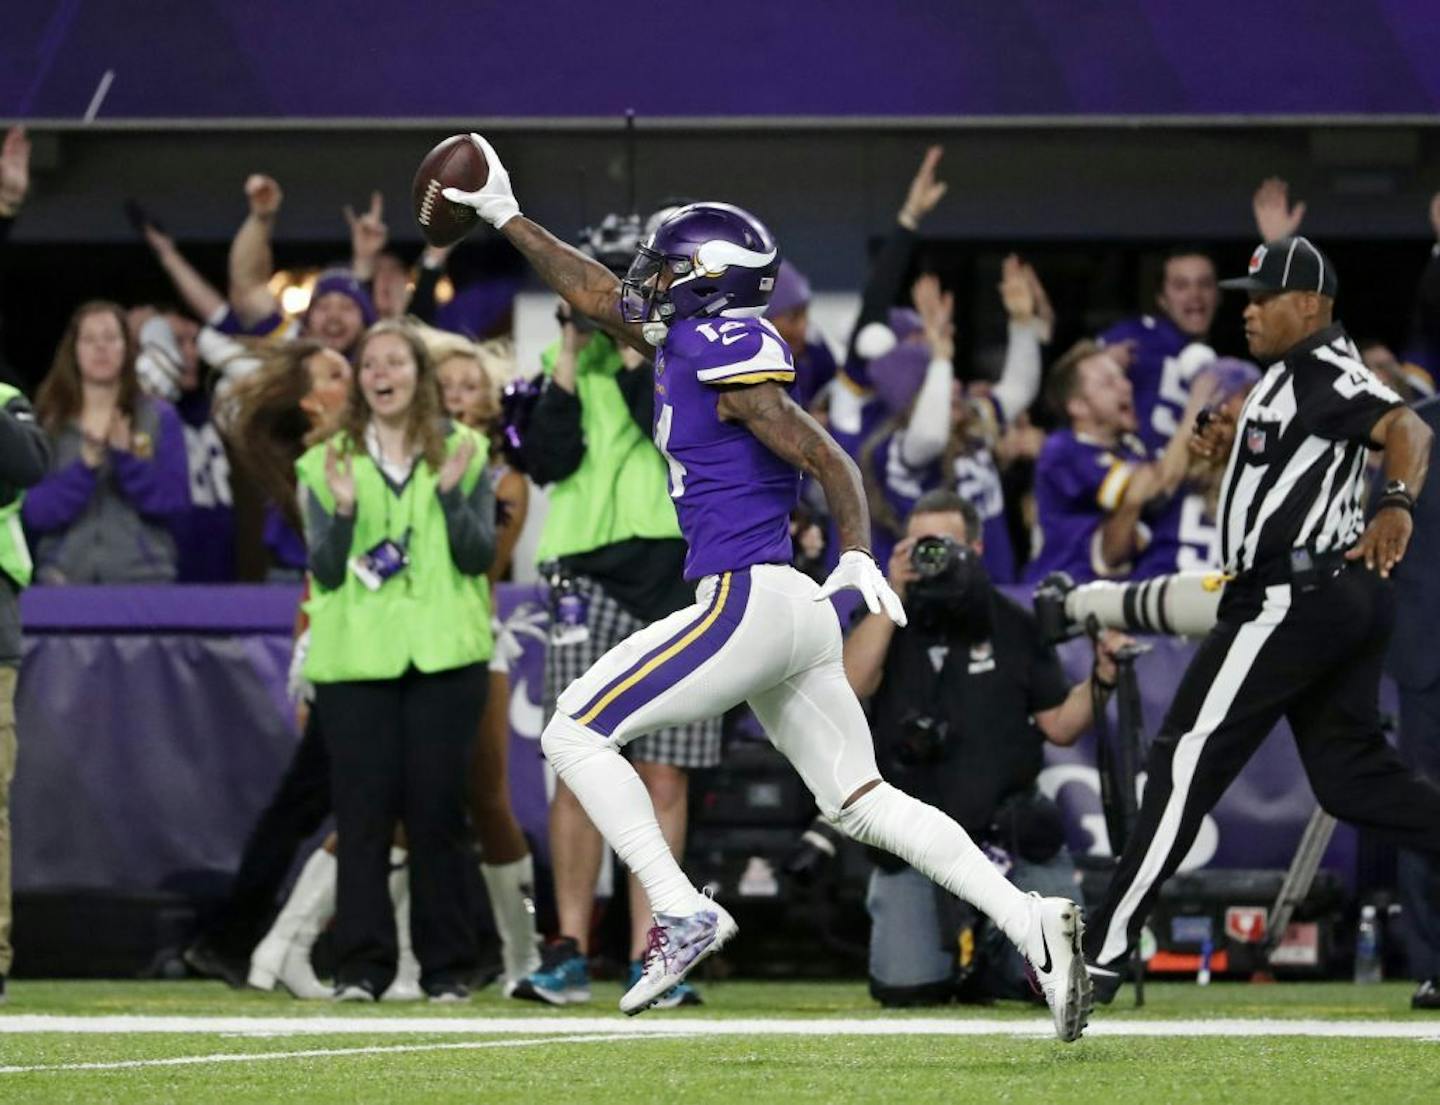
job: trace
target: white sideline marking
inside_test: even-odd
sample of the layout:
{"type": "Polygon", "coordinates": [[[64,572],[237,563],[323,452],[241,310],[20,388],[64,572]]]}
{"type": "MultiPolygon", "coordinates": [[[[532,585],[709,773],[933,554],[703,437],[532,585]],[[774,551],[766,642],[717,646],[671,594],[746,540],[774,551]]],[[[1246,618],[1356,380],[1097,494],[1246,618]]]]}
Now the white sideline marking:
{"type": "Polygon", "coordinates": [[[513,1048],[542,1045],[599,1042],[638,1038],[635,1033],[600,1035],[551,1036],[529,1039],[413,1045],[400,1045],[253,1053],[228,1053],[141,1060],[20,1066],[0,1066],[0,1074],[31,1073],[49,1071],[96,1071],[222,1063],[250,1062],[323,1057],[485,1049],[490,1048],[513,1048]]]}
{"type": "MultiPolygon", "coordinates": [[[[518,1018],[359,1017],[167,1016],[56,1016],[35,1014],[0,1016],[0,1033],[127,1034],[227,1034],[244,1036],[453,1034],[492,1035],[602,1035],[615,1038],[705,1035],[742,1036],[792,1035],[801,1036],[982,1036],[1051,1037],[1054,1031],[1047,1017],[1024,1020],[953,1018],[788,1019],[778,1018],[727,1019],[655,1016],[636,1020],[594,1016],[549,1016],[518,1018]]],[[[1217,1019],[1151,1020],[1103,1019],[1088,1026],[1087,1037],[1223,1037],[1246,1036],[1440,1040],[1440,1019],[1331,1021],[1308,1019],[1217,1019]]]]}

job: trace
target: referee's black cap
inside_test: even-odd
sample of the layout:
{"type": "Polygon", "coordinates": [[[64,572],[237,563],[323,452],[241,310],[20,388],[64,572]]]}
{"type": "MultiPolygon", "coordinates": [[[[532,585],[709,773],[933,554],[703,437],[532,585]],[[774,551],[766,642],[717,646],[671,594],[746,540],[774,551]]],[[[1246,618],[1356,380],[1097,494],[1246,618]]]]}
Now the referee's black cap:
{"type": "Polygon", "coordinates": [[[1338,290],[1338,279],[1333,264],[1307,237],[1291,236],[1260,245],[1250,257],[1247,276],[1219,282],[1220,287],[1233,290],[1278,292],[1301,291],[1316,293],[1334,298],[1338,290]]]}

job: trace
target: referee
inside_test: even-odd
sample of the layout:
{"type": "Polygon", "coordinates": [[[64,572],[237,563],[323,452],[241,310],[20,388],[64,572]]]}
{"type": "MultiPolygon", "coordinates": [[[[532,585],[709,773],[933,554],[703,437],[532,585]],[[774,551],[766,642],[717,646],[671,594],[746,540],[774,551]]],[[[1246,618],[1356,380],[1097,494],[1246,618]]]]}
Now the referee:
{"type": "Polygon", "coordinates": [[[1202,820],[1279,719],[1288,718],[1307,776],[1323,809],[1360,827],[1381,832],[1406,848],[1440,852],[1440,789],[1411,773],[1381,735],[1377,689],[1395,612],[1388,575],[1404,555],[1412,533],[1412,509],[1425,477],[1432,436],[1428,427],[1362,364],[1355,346],[1332,315],[1338,280],[1332,263],[1305,237],[1288,237],[1262,245],[1252,255],[1247,276],[1221,284],[1250,294],[1244,318],[1250,353],[1267,369],[1235,422],[1216,416],[1201,422],[1192,450],[1203,457],[1228,458],[1218,505],[1223,565],[1233,577],[1224,590],[1217,623],[1199,646],[1151,749],[1142,808],[1105,900],[1086,929],[1085,948],[1098,1000],[1109,1001],[1121,982],[1121,971],[1160,888],[1189,850],[1202,820]],[[1383,449],[1386,486],[1371,523],[1365,527],[1366,452],[1383,449]]]}

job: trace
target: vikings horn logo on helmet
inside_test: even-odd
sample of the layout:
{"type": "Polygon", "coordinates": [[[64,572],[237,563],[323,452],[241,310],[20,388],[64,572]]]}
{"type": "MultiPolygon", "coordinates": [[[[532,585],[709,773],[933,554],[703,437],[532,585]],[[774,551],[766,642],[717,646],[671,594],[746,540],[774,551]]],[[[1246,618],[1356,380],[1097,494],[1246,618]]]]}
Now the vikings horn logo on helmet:
{"type": "Polygon", "coordinates": [[[624,321],[643,325],[647,342],[658,345],[663,341],[671,321],[696,317],[761,318],[771,294],[780,259],[775,240],[763,223],[742,209],[726,203],[692,203],[678,209],[657,226],[649,241],[640,246],[622,285],[621,313],[624,321]],[[670,282],[661,287],[665,272],[670,274],[670,282]]]}

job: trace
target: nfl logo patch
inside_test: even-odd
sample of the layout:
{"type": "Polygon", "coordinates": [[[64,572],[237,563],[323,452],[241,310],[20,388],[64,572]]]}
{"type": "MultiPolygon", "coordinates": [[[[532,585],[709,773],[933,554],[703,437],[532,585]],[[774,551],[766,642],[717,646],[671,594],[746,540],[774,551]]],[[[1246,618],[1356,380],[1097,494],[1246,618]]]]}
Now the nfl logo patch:
{"type": "Polygon", "coordinates": [[[1265,450],[1267,433],[1263,427],[1252,426],[1247,429],[1246,436],[1246,448],[1253,453],[1260,453],[1265,450]]]}
{"type": "Polygon", "coordinates": [[[1267,251],[1266,246],[1261,245],[1253,252],[1248,265],[1248,273],[1252,275],[1260,269],[1267,251]]]}

